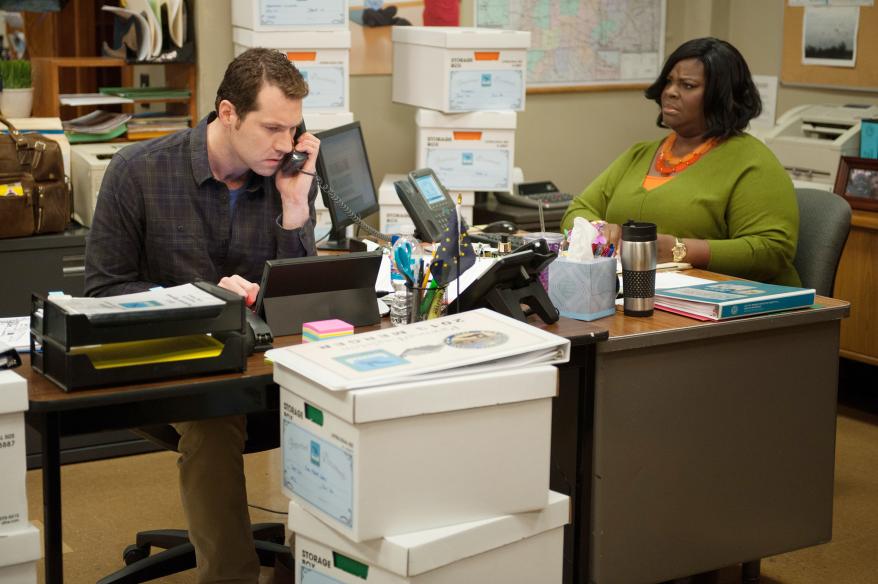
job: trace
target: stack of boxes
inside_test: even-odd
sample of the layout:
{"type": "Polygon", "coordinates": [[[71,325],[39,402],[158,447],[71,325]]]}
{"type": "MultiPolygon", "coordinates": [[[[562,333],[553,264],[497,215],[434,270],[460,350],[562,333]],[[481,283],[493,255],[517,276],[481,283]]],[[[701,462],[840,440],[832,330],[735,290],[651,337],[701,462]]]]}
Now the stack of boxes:
{"type": "Polygon", "coordinates": [[[275,380],[281,387],[281,420],[284,493],[291,498],[289,526],[294,533],[297,581],[302,583],[455,584],[473,582],[516,584],[561,582],[563,566],[563,526],[569,522],[569,497],[548,491],[552,400],[556,393],[557,369],[547,365],[334,392],[275,361],[275,380]]]}
{"type": "Polygon", "coordinates": [[[41,556],[41,544],[39,530],[28,522],[26,491],[26,467],[24,413],[28,406],[26,381],[11,370],[0,370],[0,467],[3,471],[0,477],[0,582],[7,584],[37,584],[36,562],[41,556]]]}
{"type": "MultiPolygon", "coordinates": [[[[471,225],[474,191],[511,191],[514,162],[515,133],[518,111],[523,111],[525,101],[527,50],[530,45],[530,32],[493,29],[448,27],[394,27],[392,35],[394,55],[392,97],[394,102],[416,106],[417,144],[416,167],[431,167],[456,201],[458,193],[464,193],[463,212],[471,225]]],[[[385,210],[385,206],[402,208],[388,176],[384,181],[390,188],[381,202],[382,216],[388,215],[387,225],[382,220],[381,231],[394,232],[392,219],[397,216],[396,209],[385,210]]]]}
{"type": "MultiPolygon", "coordinates": [[[[233,45],[236,57],[251,47],[273,48],[284,52],[301,72],[309,86],[309,94],[303,102],[305,123],[309,132],[318,132],[353,122],[353,115],[350,111],[350,59],[351,35],[348,26],[348,1],[343,0],[232,0],[233,45]]],[[[318,229],[332,227],[329,213],[319,196],[316,202],[318,229]]]]}

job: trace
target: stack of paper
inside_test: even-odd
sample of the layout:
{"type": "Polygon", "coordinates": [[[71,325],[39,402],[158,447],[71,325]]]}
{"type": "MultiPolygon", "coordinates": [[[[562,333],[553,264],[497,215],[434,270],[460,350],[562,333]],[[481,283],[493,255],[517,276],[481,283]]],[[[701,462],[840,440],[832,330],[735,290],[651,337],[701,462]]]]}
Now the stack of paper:
{"type": "Polygon", "coordinates": [[[189,128],[189,125],[191,120],[190,116],[180,115],[169,115],[164,112],[156,112],[154,113],[148,113],[136,114],[128,123],[128,139],[133,140],[137,140],[154,138],[189,128]]]}
{"type": "Polygon", "coordinates": [[[86,115],[67,121],[62,122],[63,127],[71,143],[76,143],[98,141],[106,141],[124,134],[127,128],[125,123],[131,118],[131,114],[107,112],[102,110],[96,110],[86,115]]]}
{"type": "Polygon", "coordinates": [[[172,53],[175,57],[177,52],[173,47],[182,48],[186,42],[187,13],[185,0],[125,0],[122,7],[102,5],[102,9],[116,15],[118,19],[113,47],[103,43],[103,55],[119,58],[128,58],[128,51],[136,55],[135,61],[163,60],[172,53]],[[170,39],[164,37],[163,29],[168,31],[170,39]]]}

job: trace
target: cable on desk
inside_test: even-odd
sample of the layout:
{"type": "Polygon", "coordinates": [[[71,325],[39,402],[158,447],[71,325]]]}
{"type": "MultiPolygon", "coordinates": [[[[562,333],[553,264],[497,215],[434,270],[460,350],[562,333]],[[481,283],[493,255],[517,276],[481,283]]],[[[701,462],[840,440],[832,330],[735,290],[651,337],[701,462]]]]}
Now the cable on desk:
{"type": "Polygon", "coordinates": [[[270,513],[280,515],[288,515],[288,511],[280,511],[274,510],[254,504],[248,503],[248,507],[264,511],[270,513]]]}

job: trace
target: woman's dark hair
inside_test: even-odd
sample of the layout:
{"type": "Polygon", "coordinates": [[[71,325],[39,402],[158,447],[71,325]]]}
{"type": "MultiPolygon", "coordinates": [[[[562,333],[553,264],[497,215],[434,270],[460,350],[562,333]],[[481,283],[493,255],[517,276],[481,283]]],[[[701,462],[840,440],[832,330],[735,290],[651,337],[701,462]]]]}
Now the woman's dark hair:
{"type": "MultiPolygon", "coordinates": [[[[678,47],[668,58],[658,78],[645,92],[646,97],[661,105],[661,95],[667,83],[670,72],[679,61],[696,57],[703,65],[705,72],[705,87],[703,102],[707,130],[704,138],[714,137],[725,138],[741,133],[747,126],[750,120],[758,116],[762,110],[761,101],[745,59],[737,49],[727,42],[716,38],[708,37],[690,40],[678,47]]],[[[663,128],[661,113],[656,124],[663,128]]]]}

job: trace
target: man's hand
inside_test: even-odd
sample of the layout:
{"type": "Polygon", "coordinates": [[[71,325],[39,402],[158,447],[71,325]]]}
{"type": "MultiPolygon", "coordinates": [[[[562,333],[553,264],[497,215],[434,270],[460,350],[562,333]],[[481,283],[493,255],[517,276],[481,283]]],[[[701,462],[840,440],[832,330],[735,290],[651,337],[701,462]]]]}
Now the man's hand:
{"type": "Polygon", "coordinates": [[[238,275],[223,277],[218,284],[220,287],[235,293],[245,298],[245,304],[250,307],[255,301],[260,288],[259,284],[253,283],[238,275]]]}
{"type": "Polygon", "coordinates": [[[306,132],[299,139],[297,143],[293,145],[294,150],[308,153],[309,156],[302,169],[304,171],[296,174],[287,174],[280,169],[275,176],[276,185],[281,195],[282,203],[282,228],[287,229],[295,229],[303,226],[309,219],[308,196],[314,177],[306,173],[315,173],[316,163],[320,142],[313,134],[306,132]]]}

